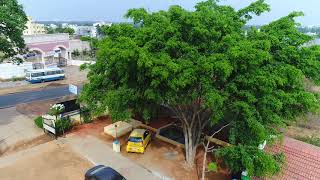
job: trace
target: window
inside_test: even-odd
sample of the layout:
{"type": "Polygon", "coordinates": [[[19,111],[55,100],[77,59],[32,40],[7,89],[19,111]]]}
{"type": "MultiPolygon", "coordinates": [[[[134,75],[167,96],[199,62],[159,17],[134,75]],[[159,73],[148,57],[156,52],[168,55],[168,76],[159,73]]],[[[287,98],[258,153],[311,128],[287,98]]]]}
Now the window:
{"type": "Polygon", "coordinates": [[[38,73],[33,73],[32,72],[31,77],[37,77],[44,76],[44,72],[40,72],[38,73]]]}
{"type": "Polygon", "coordinates": [[[45,73],[48,75],[54,75],[55,73],[55,71],[49,71],[45,73]]]}
{"type": "Polygon", "coordinates": [[[145,131],[144,135],[144,139],[149,135],[149,131],[145,131]]]}
{"type": "Polygon", "coordinates": [[[131,142],[142,142],[142,138],[140,137],[130,137],[129,140],[131,142]]]}

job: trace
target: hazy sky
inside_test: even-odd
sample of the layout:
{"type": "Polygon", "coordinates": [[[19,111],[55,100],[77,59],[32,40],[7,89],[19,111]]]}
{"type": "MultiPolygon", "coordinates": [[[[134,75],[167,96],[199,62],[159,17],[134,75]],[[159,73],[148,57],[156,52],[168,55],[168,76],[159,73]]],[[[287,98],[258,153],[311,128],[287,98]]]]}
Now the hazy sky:
{"type": "MultiPolygon", "coordinates": [[[[100,20],[116,22],[122,21],[124,20],[123,16],[128,9],[133,8],[143,7],[151,11],[154,11],[162,9],[166,9],[171,5],[177,4],[187,9],[192,10],[195,4],[202,0],[112,0],[114,1],[108,0],[18,0],[24,7],[28,15],[32,16],[36,20],[100,20]]],[[[250,24],[264,24],[287,14],[292,11],[303,11],[306,15],[298,20],[304,25],[320,25],[320,0],[266,0],[271,5],[272,11],[254,19],[250,24]]],[[[221,0],[222,3],[229,4],[238,9],[247,5],[255,0],[221,0]]]]}

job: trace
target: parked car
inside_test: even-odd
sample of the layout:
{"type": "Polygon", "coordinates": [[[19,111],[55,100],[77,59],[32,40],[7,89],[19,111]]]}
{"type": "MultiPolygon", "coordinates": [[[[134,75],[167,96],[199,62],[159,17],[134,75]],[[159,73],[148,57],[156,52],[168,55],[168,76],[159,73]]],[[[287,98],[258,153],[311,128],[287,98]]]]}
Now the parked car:
{"type": "Polygon", "coordinates": [[[88,170],[85,175],[85,180],[126,180],[123,176],[113,169],[109,167],[107,167],[103,165],[98,165],[88,170]]]}
{"type": "Polygon", "coordinates": [[[126,146],[126,151],[129,152],[144,153],[145,150],[151,139],[151,132],[150,134],[149,130],[143,129],[134,129],[131,133],[128,139],[127,148],[126,146]]]}

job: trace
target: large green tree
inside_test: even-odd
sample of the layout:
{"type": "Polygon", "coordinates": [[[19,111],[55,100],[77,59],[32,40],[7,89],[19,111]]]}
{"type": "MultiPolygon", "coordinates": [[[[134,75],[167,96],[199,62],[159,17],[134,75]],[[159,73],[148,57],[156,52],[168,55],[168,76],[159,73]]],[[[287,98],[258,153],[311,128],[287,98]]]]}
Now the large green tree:
{"type": "Polygon", "coordinates": [[[319,103],[316,94],[307,91],[304,86],[304,79],[308,78],[319,83],[319,72],[318,47],[309,47],[304,45],[312,38],[297,31],[294,19],[302,13],[292,13],[269,24],[262,26],[260,30],[253,28],[245,30],[245,24],[255,16],[269,10],[269,6],[262,0],[257,1],[238,11],[229,6],[219,5],[215,0],[210,0],[196,4],[194,11],[188,11],[178,6],[172,6],[166,11],[148,12],[144,9],[132,9],[128,11],[127,17],[133,20],[134,24],[119,24],[111,26],[104,30],[106,37],[100,42],[98,55],[96,64],[89,66],[90,70],[88,75],[89,83],[85,85],[81,97],[96,114],[101,114],[109,110],[113,119],[117,120],[126,118],[137,112],[142,114],[145,119],[150,118],[155,105],[162,105],[172,110],[181,122],[185,137],[186,160],[189,165],[193,166],[197,146],[201,141],[203,130],[208,129],[222,120],[229,125],[230,142],[233,146],[219,150],[217,155],[223,159],[231,170],[237,172],[247,170],[250,175],[271,175],[279,170],[277,158],[257,148],[264,141],[270,142],[279,136],[279,128],[285,126],[299,116],[317,109],[319,103]]]}
{"type": "Polygon", "coordinates": [[[24,41],[22,37],[23,31],[25,29],[25,25],[27,21],[27,18],[22,6],[18,4],[17,0],[1,0],[0,3],[0,63],[5,58],[11,57],[23,51],[25,47],[24,41]]]}

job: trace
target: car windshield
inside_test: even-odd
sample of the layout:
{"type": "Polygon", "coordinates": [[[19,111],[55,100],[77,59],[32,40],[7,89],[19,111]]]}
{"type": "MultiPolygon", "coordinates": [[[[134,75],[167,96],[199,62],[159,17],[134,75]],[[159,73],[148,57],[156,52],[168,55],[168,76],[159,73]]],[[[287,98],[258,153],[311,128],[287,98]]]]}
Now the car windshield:
{"type": "Polygon", "coordinates": [[[131,142],[142,142],[142,138],[140,137],[130,137],[129,140],[131,142]]]}

